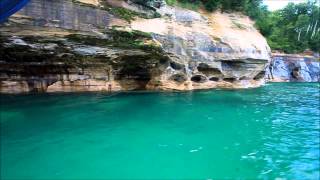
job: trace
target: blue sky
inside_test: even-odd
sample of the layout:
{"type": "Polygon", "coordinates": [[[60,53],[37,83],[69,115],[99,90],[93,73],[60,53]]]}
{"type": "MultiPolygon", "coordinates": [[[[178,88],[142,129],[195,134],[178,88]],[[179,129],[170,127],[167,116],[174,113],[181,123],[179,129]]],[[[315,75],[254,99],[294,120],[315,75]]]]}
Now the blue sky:
{"type": "Polygon", "coordinates": [[[276,10],[281,9],[287,5],[287,4],[291,2],[294,3],[298,3],[307,2],[307,0],[265,0],[263,1],[265,5],[267,5],[269,10],[273,11],[276,10]]]}

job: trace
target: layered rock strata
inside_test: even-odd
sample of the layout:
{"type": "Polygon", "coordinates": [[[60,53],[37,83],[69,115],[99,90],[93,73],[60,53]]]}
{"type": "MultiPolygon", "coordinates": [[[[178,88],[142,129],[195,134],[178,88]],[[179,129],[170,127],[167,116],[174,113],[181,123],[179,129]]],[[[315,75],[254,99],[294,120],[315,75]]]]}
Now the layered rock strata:
{"type": "Polygon", "coordinates": [[[254,28],[253,23],[248,17],[238,14],[197,12],[165,5],[165,3],[143,4],[133,1],[116,1],[110,0],[104,1],[32,0],[29,4],[0,27],[0,77],[1,81],[0,91],[4,93],[39,92],[45,92],[104,91],[137,90],[186,90],[216,88],[240,88],[257,87],[263,84],[265,75],[270,59],[270,50],[263,36],[254,28]]]}

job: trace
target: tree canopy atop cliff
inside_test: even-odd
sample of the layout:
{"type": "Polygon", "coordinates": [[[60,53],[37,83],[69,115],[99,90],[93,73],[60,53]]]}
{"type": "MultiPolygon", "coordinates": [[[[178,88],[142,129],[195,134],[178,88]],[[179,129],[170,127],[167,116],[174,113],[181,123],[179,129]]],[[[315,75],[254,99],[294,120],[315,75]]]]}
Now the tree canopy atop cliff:
{"type": "Polygon", "coordinates": [[[263,19],[256,19],[257,26],[261,31],[264,36],[266,37],[271,48],[277,50],[282,50],[288,53],[298,53],[303,51],[307,49],[310,49],[318,53],[320,49],[320,14],[319,7],[313,2],[309,1],[308,3],[295,4],[291,3],[287,5],[284,9],[272,12],[266,12],[263,19]]]}
{"type": "Polygon", "coordinates": [[[232,11],[240,11],[249,16],[256,21],[256,26],[267,39],[270,46],[273,50],[279,50],[288,53],[298,53],[308,49],[319,52],[320,48],[320,18],[319,7],[316,3],[316,0],[310,0],[305,3],[296,4],[290,3],[284,8],[280,10],[272,12],[268,11],[267,7],[263,5],[262,0],[165,0],[170,5],[178,5],[193,9],[204,8],[208,11],[214,11],[218,9],[229,12],[232,11]]]}

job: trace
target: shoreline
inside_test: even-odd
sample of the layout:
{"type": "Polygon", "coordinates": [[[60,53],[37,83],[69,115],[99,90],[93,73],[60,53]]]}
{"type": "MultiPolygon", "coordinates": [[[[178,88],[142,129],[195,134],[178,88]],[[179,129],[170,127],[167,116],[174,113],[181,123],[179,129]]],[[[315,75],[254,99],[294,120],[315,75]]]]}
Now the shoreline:
{"type": "Polygon", "coordinates": [[[262,85],[257,87],[237,88],[214,88],[202,89],[182,90],[122,90],[109,92],[107,91],[65,91],[45,92],[22,92],[18,93],[12,92],[8,93],[0,92],[0,95],[8,96],[13,95],[11,96],[20,95],[67,95],[71,94],[73,95],[80,94],[97,94],[108,95],[113,96],[117,94],[130,93],[190,93],[194,92],[211,91],[216,91],[214,90],[221,91],[243,91],[262,88],[271,84],[316,84],[320,85],[320,82],[293,82],[285,81],[279,82],[273,81],[269,81],[262,85]]]}

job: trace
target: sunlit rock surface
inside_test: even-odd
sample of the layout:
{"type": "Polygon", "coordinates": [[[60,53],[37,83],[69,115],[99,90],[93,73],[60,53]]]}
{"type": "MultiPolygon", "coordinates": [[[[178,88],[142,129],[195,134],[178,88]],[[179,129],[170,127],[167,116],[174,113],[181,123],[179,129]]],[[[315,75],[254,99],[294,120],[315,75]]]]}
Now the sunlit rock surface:
{"type": "Polygon", "coordinates": [[[49,92],[64,91],[110,91],[146,89],[151,90],[186,90],[216,88],[242,88],[257,87],[263,84],[266,70],[270,60],[270,50],[265,40],[254,27],[252,21],[246,16],[238,14],[195,12],[189,10],[168,6],[162,1],[151,5],[147,4],[136,4],[132,1],[122,1],[108,0],[103,3],[92,0],[88,1],[59,0],[55,1],[43,0],[32,0],[29,4],[6,23],[1,25],[0,34],[1,92],[16,92],[45,91],[49,92]],[[137,16],[131,21],[123,19],[122,15],[110,11],[110,7],[125,8],[131,12],[144,13],[144,16],[137,16]],[[161,14],[160,19],[148,15],[161,14]]]}

